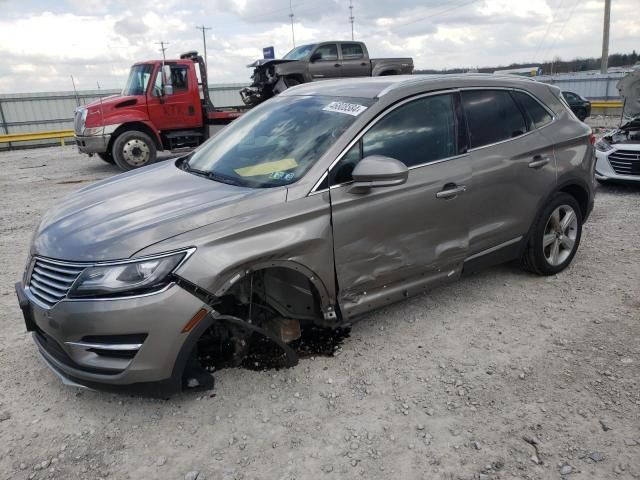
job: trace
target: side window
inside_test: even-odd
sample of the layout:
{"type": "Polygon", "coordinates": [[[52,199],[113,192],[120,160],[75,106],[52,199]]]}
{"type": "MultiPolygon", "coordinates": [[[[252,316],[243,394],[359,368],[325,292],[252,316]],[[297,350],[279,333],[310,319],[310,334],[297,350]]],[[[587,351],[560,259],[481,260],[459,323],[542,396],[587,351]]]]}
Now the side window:
{"type": "Polygon", "coordinates": [[[321,60],[326,61],[334,61],[338,59],[337,46],[336,44],[328,44],[320,46],[316,49],[315,53],[321,54],[321,60]]]}
{"type": "Polygon", "coordinates": [[[171,66],[171,78],[174,91],[186,91],[188,88],[188,67],[181,65],[176,66],[171,66]]]}
{"type": "Polygon", "coordinates": [[[504,90],[470,90],[461,92],[464,111],[467,119],[470,141],[470,148],[474,148],[513,138],[524,134],[527,130],[525,118],[508,91],[504,90]]]}
{"type": "Polygon", "coordinates": [[[567,101],[574,102],[578,100],[576,96],[573,93],[569,92],[562,92],[563,95],[567,101]]]}
{"type": "Polygon", "coordinates": [[[162,92],[162,72],[159,68],[156,74],[155,79],[151,93],[152,96],[161,96],[162,92]]]}
{"type": "Polygon", "coordinates": [[[513,94],[516,99],[520,104],[529,116],[532,123],[532,128],[539,128],[551,122],[553,118],[543,106],[535,99],[531,96],[523,92],[514,91],[513,94]]]}
{"type": "Polygon", "coordinates": [[[330,184],[334,185],[351,181],[353,170],[361,158],[373,155],[383,155],[397,159],[410,167],[457,155],[456,126],[452,95],[447,94],[418,99],[399,107],[384,117],[369,130],[362,138],[340,161],[331,171],[330,184]]]}
{"type": "Polygon", "coordinates": [[[351,60],[360,59],[364,57],[364,53],[361,44],[351,44],[345,43],[341,44],[341,48],[342,54],[344,60],[351,60]]]}

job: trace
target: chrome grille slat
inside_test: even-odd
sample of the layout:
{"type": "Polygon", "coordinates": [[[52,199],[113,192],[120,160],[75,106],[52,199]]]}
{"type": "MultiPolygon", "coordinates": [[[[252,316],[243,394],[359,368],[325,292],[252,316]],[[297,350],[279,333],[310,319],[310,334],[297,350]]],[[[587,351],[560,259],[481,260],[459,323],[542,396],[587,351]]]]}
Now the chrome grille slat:
{"type": "Polygon", "coordinates": [[[39,266],[34,268],[34,273],[44,276],[56,281],[64,283],[69,283],[69,287],[76,279],[78,275],[69,276],[71,275],[63,275],[51,272],[44,269],[39,266]]]}
{"type": "Polygon", "coordinates": [[[36,281],[39,283],[55,289],[60,291],[66,293],[70,287],[71,287],[72,283],[67,284],[61,283],[51,279],[41,276],[37,273],[33,272],[31,279],[36,281]]]}
{"type": "Polygon", "coordinates": [[[66,297],[70,289],[81,273],[88,265],[57,261],[41,258],[36,258],[28,282],[30,292],[41,302],[47,306],[51,307],[66,297]]]}

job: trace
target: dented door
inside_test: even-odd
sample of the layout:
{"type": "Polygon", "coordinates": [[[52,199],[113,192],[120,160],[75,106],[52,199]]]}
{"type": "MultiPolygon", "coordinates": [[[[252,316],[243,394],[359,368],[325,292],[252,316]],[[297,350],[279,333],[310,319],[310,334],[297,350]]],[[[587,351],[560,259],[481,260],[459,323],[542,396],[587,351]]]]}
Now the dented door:
{"type": "Polygon", "coordinates": [[[438,198],[439,192],[448,190],[451,184],[470,188],[471,170],[466,156],[410,170],[406,185],[375,188],[364,194],[352,193],[349,183],[331,190],[335,259],[339,293],[339,303],[343,314],[350,317],[417,293],[436,284],[457,278],[468,249],[468,221],[465,213],[468,207],[464,193],[448,198],[438,198]]]}

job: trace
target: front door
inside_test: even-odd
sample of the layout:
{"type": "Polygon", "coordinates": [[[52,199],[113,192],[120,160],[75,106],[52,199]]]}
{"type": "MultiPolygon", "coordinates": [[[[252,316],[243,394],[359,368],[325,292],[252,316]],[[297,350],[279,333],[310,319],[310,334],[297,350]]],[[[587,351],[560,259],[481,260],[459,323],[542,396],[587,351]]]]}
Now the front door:
{"type": "Polygon", "coordinates": [[[556,181],[556,171],[553,144],[542,136],[540,128],[553,119],[536,100],[521,91],[488,90],[465,90],[461,94],[469,130],[470,144],[470,158],[473,171],[473,190],[469,192],[470,206],[470,255],[475,255],[498,246],[516,245],[527,234],[539,207],[540,199],[553,189],[556,181]]]}
{"type": "Polygon", "coordinates": [[[468,234],[466,189],[471,188],[471,169],[466,155],[460,155],[453,94],[441,94],[411,100],[394,108],[371,128],[343,157],[329,174],[334,244],[335,264],[339,290],[338,299],[342,313],[348,318],[421,291],[425,288],[458,277],[468,249],[468,234]],[[352,170],[360,159],[370,155],[383,155],[402,161],[410,169],[407,183],[397,186],[372,188],[364,194],[352,190],[352,170]]]}
{"type": "Polygon", "coordinates": [[[159,65],[156,71],[153,84],[148,93],[147,99],[150,119],[160,131],[181,129],[198,128],[202,126],[201,110],[197,85],[190,85],[196,80],[190,76],[189,67],[186,65],[165,63],[170,66],[171,76],[171,83],[173,87],[173,93],[169,95],[162,95],[162,67],[159,65]]]}
{"type": "Polygon", "coordinates": [[[342,66],[341,71],[343,77],[353,77],[370,76],[371,72],[370,61],[366,58],[361,44],[357,43],[342,43],[340,45],[342,58],[342,66]]]}
{"type": "Polygon", "coordinates": [[[339,59],[337,43],[329,43],[327,44],[322,44],[315,49],[312,55],[319,56],[314,61],[309,63],[309,70],[312,80],[321,80],[329,78],[336,78],[341,76],[341,63],[339,59]]]}

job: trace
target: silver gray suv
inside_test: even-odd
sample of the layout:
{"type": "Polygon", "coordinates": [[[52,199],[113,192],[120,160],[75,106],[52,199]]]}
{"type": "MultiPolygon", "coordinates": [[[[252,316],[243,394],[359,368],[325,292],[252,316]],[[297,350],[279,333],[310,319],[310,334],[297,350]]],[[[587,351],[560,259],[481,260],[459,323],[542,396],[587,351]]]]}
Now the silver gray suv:
{"type": "Polygon", "coordinates": [[[578,247],[583,225],[593,207],[595,158],[591,130],[572,116],[555,87],[522,79],[489,75],[406,76],[328,81],[297,86],[253,109],[190,155],[110,178],[71,194],[46,214],[35,233],[23,280],[15,286],[27,325],[44,360],[66,382],[98,388],[108,387],[163,392],[192,388],[210,388],[214,383],[207,366],[242,364],[257,343],[272,345],[288,365],[295,365],[297,340],[311,329],[345,327],[367,312],[493,264],[520,259],[524,268],[541,275],[557,274],[571,263],[578,247]]]}

